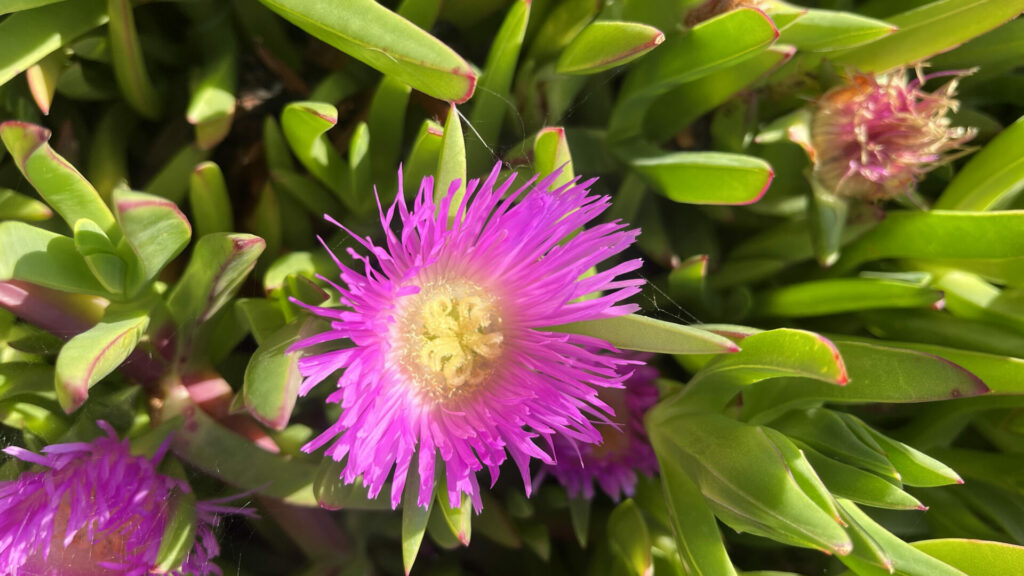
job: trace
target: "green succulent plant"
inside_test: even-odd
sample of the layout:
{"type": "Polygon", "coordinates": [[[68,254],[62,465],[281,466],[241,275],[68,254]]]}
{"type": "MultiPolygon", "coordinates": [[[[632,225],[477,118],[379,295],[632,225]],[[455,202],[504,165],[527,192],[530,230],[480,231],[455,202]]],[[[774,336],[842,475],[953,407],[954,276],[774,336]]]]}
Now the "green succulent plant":
{"type": "MultiPolygon", "coordinates": [[[[0,424],[1,444],[38,452],[48,445],[91,441],[106,421],[142,455],[169,453],[159,468],[201,496],[237,496],[259,512],[226,520],[219,534],[224,574],[585,574],[1006,576],[1024,571],[1024,102],[1024,0],[810,0],[806,1],[578,0],[248,0],[216,1],[0,0],[0,424]],[[482,511],[451,506],[440,488],[425,508],[407,487],[398,510],[358,479],[345,482],[345,463],[301,448],[340,417],[318,388],[300,396],[303,375],[296,343],[329,328],[309,307],[350,307],[331,284],[339,272],[326,247],[351,268],[363,265],[345,253],[353,240],[323,219],[326,213],[358,237],[388,242],[378,220],[402,188],[410,199],[427,175],[439,205],[456,180],[448,221],[456,223],[469,179],[484,177],[497,161],[503,174],[552,175],[556,187],[596,175],[595,193],[612,197],[602,223],[622,219],[643,231],[629,255],[644,259],[640,313],[546,327],[553,333],[600,339],[658,368],[658,401],[642,420],[660,472],[639,477],[627,499],[576,495],[543,474],[529,499],[510,471],[481,491],[482,511]],[[856,98],[874,99],[868,127],[843,115],[825,135],[823,114],[856,98]],[[846,179],[878,167],[892,199],[847,193],[846,179]],[[948,90],[933,80],[944,70],[959,78],[948,90]],[[826,158],[837,163],[841,178],[826,179],[826,158]],[[879,85],[906,91],[878,96],[879,85]]],[[[175,499],[153,569],[177,574],[196,541],[196,498],[175,499]]],[[[26,460],[0,462],[0,491],[35,470],[26,460]]],[[[0,521],[0,569],[8,543],[0,521]]]]}

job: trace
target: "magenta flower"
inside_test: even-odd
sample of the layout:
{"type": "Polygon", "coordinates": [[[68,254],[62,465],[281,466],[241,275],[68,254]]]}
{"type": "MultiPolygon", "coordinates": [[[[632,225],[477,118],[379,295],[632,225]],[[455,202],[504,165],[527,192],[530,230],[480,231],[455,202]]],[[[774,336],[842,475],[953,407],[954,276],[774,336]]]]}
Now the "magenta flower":
{"type": "Polygon", "coordinates": [[[639,366],[625,382],[625,388],[608,388],[600,390],[599,397],[615,410],[615,427],[604,431],[602,444],[579,446],[559,438],[555,440],[556,464],[545,466],[545,471],[553,475],[566,490],[570,497],[593,498],[595,482],[611,499],[618,501],[622,496],[633,497],[639,473],[652,477],[658,470],[656,456],[643,424],[643,416],[658,401],[658,391],[653,382],[659,373],[649,366],[639,366]]]}
{"type": "MultiPolygon", "coordinates": [[[[155,566],[162,537],[169,519],[169,500],[174,493],[190,491],[186,482],[159,473],[156,468],[164,451],[152,458],[131,455],[128,441],[119,439],[107,422],[97,422],[108,434],[92,441],[49,445],[39,455],[17,447],[8,447],[3,451],[23,461],[43,467],[40,471],[24,472],[18,479],[0,484],[0,573],[13,576],[41,576],[148,575],[155,566]]],[[[222,572],[211,560],[219,554],[219,547],[213,532],[219,513],[229,511],[208,501],[197,506],[197,526],[195,543],[181,567],[169,574],[218,575],[222,572]]]]}
{"type": "Polygon", "coordinates": [[[619,368],[631,362],[599,351],[612,349],[607,343],[594,338],[549,331],[550,326],[633,313],[637,306],[620,303],[640,290],[642,279],[618,279],[642,265],[634,259],[588,276],[592,268],[631,245],[639,232],[617,221],[582,228],[610,206],[608,197],[587,195],[593,180],[572,182],[550,191],[555,175],[531,180],[510,194],[514,176],[498,184],[499,165],[485,181],[471,180],[454,219],[447,217],[459,182],[453,182],[439,206],[432,198],[433,178],[425,178],[410,210],[400,189],[394,204],[380,215],[385,236],[384,246],[353,236],[371,255],[348,252],[363,264],[361,273],[335,260],[341,271],[341,309],[310,307],[315,313],[331,320],[331,329],[295,345],[295,349],[347,338],[347,347],[302,358],[298,364],[304,377],[301,394],[343,369],[329,401],[342,404],[341,418],[304,448],[311,452],[329,443],[327,455],[346,464],[341,478],[348,484],[360,478],[374,498],[391,476],[391,505],[399,503],[414,455],[418,454],[419,506],[426,506],[432,496],[437,454],[443,462],[450,506],[456,507],[467,494],[478,511],[481,506],[476,473],[486,467],[494,484],[508,455],[517,464],[529,494],[531,458],[551,464],[551,440],[557,436],[588,445],[602,440],[595,423],[607,422],[612,409],[598,397],[598,389],[621,386],[625,377],[619,368]],[[391,230],[397,212],[400,230],[391,230]]]}
{"type": "Polygon", "coordinates": [[[822,184],[838,195],[872,200],[889,199],[909,192],[924,174],[952,158],[948,153],[958,149],[975,135],[974,129],[952,127],[946,113],[957,110],[958,102],[954,98],[957,81],[964,72],[940,73],[916,77],[908,82],[906,71],[898,70],[880,79],[867,75],[855,75],[849,84],[835,88],[821,97],[812,122],[811,143],[815,152],[815,175],[822,184]],[[950,75],[956,76],[933,93],[925,92],[920,86],[929,79],[950,75]]]}

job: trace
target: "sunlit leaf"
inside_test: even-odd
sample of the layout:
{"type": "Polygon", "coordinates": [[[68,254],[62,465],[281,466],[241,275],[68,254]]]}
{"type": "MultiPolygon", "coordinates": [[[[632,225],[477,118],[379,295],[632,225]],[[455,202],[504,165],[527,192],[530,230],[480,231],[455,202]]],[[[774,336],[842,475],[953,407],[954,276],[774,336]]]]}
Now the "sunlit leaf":
{"type": "Polygon", "coordinates": [[[686,574],[696,576],[728,576],[737,574],[727,553],[714,516],[699,488],[687,474],[680,462],[677,450],[659,434],[651,434],[652,442],[658,457],[661,481],[665,495],[665,502],[675,538],[679,557],[686,574]]]}
{"type": "Polygon", "coordinates": [[[508,103],[510,90],[530,14],[531,0],[517,0],[510,9],[496,35],[479,81],[479,88],[469,118],[470,124],[476,128],[467,148],[469,170],[474,173],[487,171],[493,161],[491,150],[498,145],[498,138],[505,118],[510,111],[508,103]]]}
{"type": "Polygon", "coordinates": [[[960,171],[935,203],[935,209],[952,210],[994,210],[1007,206],[1024,187],[1024,158],[1018,152],[1024,145],[1024,116],[1004,130],[971,159],[960,171]]]}
{"type": "Polygon", "coordinates": [[[934,306],[943,299],[943,292],[908,282],[871,278],[850,278],[821,280],[794,284],[763,292],[757,297],[754,314],[795,318],[816,316],[870,309],[909,308],[925,308],[934,306]]]}
{"type": "Polygon", "coordinates": [[[48,143],[51,135],[50,131],[40,126],[16,121],[0,123],[0,136],[21,172],[53,209],[71,226],[81,218],[92,220],[114,239],[119,239],[120,235],[113,216],[95,189],[74,167],[52,149],[48,143]]]}
{"type": "Polygon", "coordinates": [[[402,186],[407,198],[414,197],[419,190],[423,178],[436,172],[443,142],[443,127],[432,120],[426,120],[422,124],[416,137],[413,142],[409,155],[403,166],[403,177],[402,186]]]}
{"type": "Polygon", "coordinates": [[[863,564],[858,554],[839,558],[849,567],[859,573],[876,574],[898,574],[902,576],[966,576],[963,572],[915,549],[888,531],[850,501],[839,500],[852,525],[851,532],[855,531],[874,542],[886,555],[886,565],[879,566],[872,571],[862,572],[867,569],[863,564]]]}
{"type": "Polygon", "coordinates": [[[195,542],[197,517],[195,496],[188,492],[179,491],[174,493],[168,505],[168,520],[160,541],[160,545],[153,570],[158,574],[163,574],[179,569],[192,550],[195,542]]]}
{"type": "Polygon", "coordinates": [[[837,65],[854,67],[865,72],[882,72],[895,67],[921,61],[931,56],[951,49],[1002,24],[1020,14],[1024,7],[1024,0],[938,0],[915,9],[887,18],[887,22],[899,28],[896,32],[838,55],[833,59],[837,65]]]}
{"type": "Polygon", "coordinates": [[[209,150],[222,141],[231,127],[236,105],[238,54],[233,29],[226,18],[218,22],[205,25],[199,43],[205,57],[194,83],[191,97],[186,110],[186,119],[196,127],[197,145],[200,149],[209,150]]]}
{"type": "Polygon", "coordinates": [[[195,223],[196,235],[201,237],[211,233],[220,232],[229,232],[234,228],[232,211],[227,189],[222,172],[218,166],[211,162],[204,162],[196,167],[191,177],[189,191],[189,202],[195,223]]]}
{"type": "Polygon", "coordinates": [[[911,544],[915,548],[952,566],[958,568],[969,576],[1001,576],[1010,574],[1024,564],[1024,547],[1002,542],[992,542],[976,540],[941,539],[915,542],[911,544]]]}
{"type": "Polygon", "coordinates": [[[651,543],[645,520],[641,512],[632,499],[628,499],[616,506],[608,520],[608,544],[613,552],[626,564],[632,574],[636,576],[644,576],[652,571],[651,543]]]}
{"type": "Polygon", "coordinates": [[[794,406],[818,402],[860,403],[865,402],[928,402],[984,394],[989,390],[978,377],[953,363],[934,355],[892,348],[872,343],[837,342],[836,345],[844,361],[849,379],[845,386],[837,386],[804,378],[778,379],[754,386],[744,392],[743,413],[761,419],[776,415],[794,406]]]}
{"type": "Polygon", "coordinates": [[[738,93],[790,59],[794,53],[793,47],[774,46],[736,64],[713,72],[702,77],[682,84],[661,96],[651,105],[644,122],[645,133],[657,141],[667,139],[683,130],[704,114],[723,104],[738,93]]]}
{"type": "Polygon", "coordinates": [[[477,78],[471,68],[459,55],[421,29],[372,0],[351,0],[342,5],[326,0],[260,0],[267,6],[283,17],[312,35],[385,73],[396,78],[433,97],[462,103],[472,96],[477,78]]]}
{"type": "Polygon", "coordinates": [[[242,392],[246,408],[258,420],[272,429],[283,430],[287,425],[296,401],[302,378],[298,368],[299,355],[289,352],[289,347],[303,337],[309,337],[313,323],[310,318],[297,320],[277,331],[264,341],[252,356],[246,368],[242,392]]]}
{"type": "Polygon", "coordinates": [[[676,152],[654,156],[635,158],[630,161],[630,165],[648,180],[655,189],[673,201],[692,204],[733,205],[743,205],[757,202],[767,190],[774,176],[771,166],[757,157],[719,152],[676,152]]]}
{"type": "Polygon", "coordinates": [[[29,222],[49,219],[53,214],[52,210],[44,203],[9,189],[0,188],[0,218],[7,220],[20,220],[29,222]]]}
{"type": "Polygon", "coordinates": [[[255,265],[257,259],[265,249],[265,243],[261,238],[246,234],[215,233],[202,237],[194,248],[191,259],[181,278],[169,295],[167,301],[172,314],[181,328],[191,323],[201,323],[208,320],[233,297],[255,265]]]}
{"type": "Polygon", "coordinates": [[[132,3],[127,0],[107,0],[107,12],[110,18],[108,28],[112,63],[116,78],[126,101],[140,114],[153,120],[159,116],[162,108],[161,95],[154,85],[148,73],[134,19],[132,3]]]}
{"type": "Polygon", "coordinates": [[[0,280],[21,280],[55,289],[87,294],[108,295],[108,290],[95,277],[76,247],[73,239],[17,221],[0,222],[0,245],[4,246],[0,253],[0,280]]]}
{"type": "Polygon", "coordinates": [[[191,225],[175,203],[156,196],[125,190],[117,190],[114,194],[114,206],[124,237],[125,249],[120,251],[126,256],[135,255],[130,259],[126,291],[130,295],[137,293],[145,284],[153,280],[164,267],[188,245],[191,237],[191,225]]]}
{"type": "Polygon", "coordinates": [[[438,206],[444,207],[443,199],[451,193],[448,208],[449,218],[454,218],[458,211],[466,190],[467,182],[467,166],[465,142],[461,125],[461,118],[456,107],[453,103],[449,109],[445,123],[434,181],[434,198],[438,206]]]}
{"type": "Polygon", "coordinates": [[[796,46],[799,50],[815,52],[828,52],[865,44],[895,32],[898,28],[886,22],[847,12],[809,9],[781,32],[779,42],[796,46]]]}
{"type": "Polygon", "coordinates": [[[861,504],[875,507],[897,509],[925,509],[921,502],[891,482],[875,474],[826,456],[808,447],[802,447],[810,463],[829,490],[838,497],[852,500],[861,504]]]}
{"type": "Polygon", "coordinates": [[[417,463],[413,462],[410,466],[402,503],[402,520],[401,524],[403,565],[406,574],[410,574],[420,548],[432,510],[433,498],[429,501],[426,507],[420,507],[417,503],[420,482],[417,463]]]}
{"type": "Polygon", "coordinates": [[[185,421],[172,437],[172,447],[177,455],[199,469],[236,487],[262,494],[301,506],[317,506],[313,485],[318,470],[315,462],[302,458],[284,456],[266,451],[248,439],[226,428],[193,403],[183,388],[175,388],[162,408],[164,418],[183,416],[185,421]],[[224,454],[234,454],[233,458],[225,458],[224,454]]]}
{"type": "Polygon", "coordinates": [[[79,408],[87,398],[91,387],[118,367],[136,347],[149,324],[148,310],[108,310],[102,321],[91,328],[68,341],[57,356],[55,378],[58,399],[65,411],[69,413],[79,408]]]}
{"type": "Polygon", "coordinates": [[[775,41],[779,33],[772,21],[762,12],[753,9],[741,8],[701,23],[684,35],[678,35],[667,41],[630,71],[609,123],[610,137],[615,141],[627,141],[640,134],[646,109],[655,99],[675,86],[698,78],[751,57],[765,49],[775,41]]]}
{"type": "Polygon", "coordinates": [[[619,348],[652,352],[678,354],[718,354],[738,351],[738,347],[728,339],[700,329],[633,314],[612,318],[573,323],[548,328],[552,331],[585,335],[603,339],[619,348]]]}
{"type": "Polygon", "coordinates": [[[80,219],[74,225],[74,238],[75,246],[98,281],[103,285],[105,289],[114,294],[123,294],[127,275],[127,264],[118,253],[116,246],[97,224],[90,220],[80,219]]]}
{"type": "Polygon", "coordinates": [[[67,61],[67,55],[58,51],[45,57],[26,71],[26,79],[35,102],[43,114],[48,114],[55,94],[58,80],[67,61]]]}
{"type": "Polygon", "coordinates": [[[574,174],[571,156],[564,129],[559,127],[550,127],[542,130],[538,133],[534,141],[534,153],[535,169],[540,179],[556,170],[560,170],[559,176],[550,184],[553,190],[573,180],[574,174]]]}
{"type": "Polygon", "coordinates": [[[1024,211],[968,212],[935,210],[930,212],[910,211],[890,211],[882,222],[847,248],[837,266],[841,270],[848,270],[862,263],[887,258],[913,258],[930,260],[953,261],[1010,262],[1024,254],[1024,236],[1015,233],[1024,223],[1024,211]]]}
{"type": "MultiPolygon", "coordinates": [[[[373,185],[377,187],[384,203],[393,198],[396,191],[397,168],[403,148],[406,111],[411,93],[411,86],[391,76],[384,76],[378,86],[368,112],[367,123],[370,139],[370,159],[373,185]]],[[[428,4],[431,2],[406,2],[412,5],[428,4]]]]}
{"type": "Polygon", "coordinates": [[[649,431],[657,445],[666,446],[668,441],[674,444],[676,457],[688,475],[700,489],[718,518],[735,529],[768,537],[787,544],[823,550],[840,555],[849,554],[853,546],[838,519],[821,508],[815,491],[808,493],[792,473],[776,442],[789,442],[779,435],[771,437],[760,427],[750,426],[716,414],[685,414],[677,416],[659,406],[651,411],[646,422],[649,431]]]}
{"type": "Polygon", "coordinates": [[[822,408],[816,408],[805,411],[793,411],[771,422],[772,427],[830,457],[859,468],[873,472],[894,482],[900,482],[900,476],[875,438],[863,433],[860,427],[847,422],[842,413],[822,408]]]}
{"type": "Polygon", "coordinates": [[[563,74],[590,74],[599,72],[625,64],[639,58],[666,40],[664,34],[656,28],[639,23],[603,20],[594,22],[582,30],[565,49],[560,56],[556,65],[556,71],[563,74]]]}
{"type": "Polygon", "coordinates": [[[441,488],[437,488],[437,508],[441,513],[450,532],[464,546],[469,546],[472,532],[472,503],[468,495],[463,493],[461,503],[458,507],[452,507],[447,492],[443,487],[445,483],[439,482],[441,488]]]}
{"type": "Polygon", "coordinates": [[[83,0],[72,2],[61,2],[15,13],[0,22],[0,35],[4,40],[4,48],[0,55],[0,85],[5,84],[26,69],[71,40],[108,22],[107,0],[83,0]]]}
{"type": "Polygon", "coordinates": [[[281,118],[281,125],[285,138],[298,159],[309,172],[329,188],[334,189],[340,184],[348,182],[348,166],[324,134],[337,124],[337,110],[334,106],[320,102],[294,102],[284,107],[281,118]]]}

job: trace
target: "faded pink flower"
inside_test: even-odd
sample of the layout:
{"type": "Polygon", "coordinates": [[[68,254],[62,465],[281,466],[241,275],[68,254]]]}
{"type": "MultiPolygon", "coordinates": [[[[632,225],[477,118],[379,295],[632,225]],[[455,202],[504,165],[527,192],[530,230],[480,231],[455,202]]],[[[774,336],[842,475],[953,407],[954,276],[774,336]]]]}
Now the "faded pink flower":
{"type": "MultiPolygon", "coordinates": [[[[638,473],[653,476],[658,470],[657,459],[644,427],[643,416],[658,401],[658,392],[654,382],[658,374],[653,367],[639,365],[626,381],[624,388],[604,388],[598,396],[615,410],[614,427],[604,430],[601,444],[578,445],[559,438],[555,439],[556,464],[544,466],[565,488],[570,497],[593,498],[595,484],[614,500],[634,496],[638,473]]],[[[632,357],[646,360],[649,355],[635,355],[632,357]]]]}
{"type": "Polygon", "coordinates": [[[829,91],[819,99],[811,128],[811,143],[815,156],[815,175],[821,184],[837,195],[872,200],[889,199],[909,192],[924,174],[952,158],[948,153],[959,149],[976,134],[972,128],[951,127],[947,114],[957,109],[958,101],[953,98],[958,80],[965,72],[947,72],[915,77],[909,81],[903,69],[882,77],[858,74],[847,84],[829,91]],[[955,76],[933,93],[925,92],[921,87],[927,80],[942,76],[955,76]]]}

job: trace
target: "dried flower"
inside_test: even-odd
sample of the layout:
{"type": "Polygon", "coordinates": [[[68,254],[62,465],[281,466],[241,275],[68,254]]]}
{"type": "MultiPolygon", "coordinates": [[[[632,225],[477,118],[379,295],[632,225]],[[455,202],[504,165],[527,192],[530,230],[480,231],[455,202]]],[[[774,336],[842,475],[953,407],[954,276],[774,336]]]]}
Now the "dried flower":
{"type": "Polygon", "coordinates": [[[400,189],[394,204],[380,215],[386,237],[384,247],[352,235],[372,256],[349,253],[363,264],[359,273],[334,258],[341,271],[341,309],[310,307],[315,313],[332,321],[330,330],[296,344],[298,349],[333,340],[350,339],[351,347],[305,357],[298,363],[303,376],[302,394],[343,368],[330,402],[341,402],[341,418],[303,449],[311,452],[329,443],[327,455],[346,464],[341,478],[348,484],[360,478],[375,498],[394,469],[391,496],[393,507],[400,501],[414,454],[418,453],[419,505],[426,506],[432,496],[436,454],[440,455],[446,473],[449,502],[455,508],[467,494],[478,511],[481,506],[476,473],[486,467],[493,483],[508,455],[516,462],[529,493],[531,459],[554,461],[535,439],[549,446],[553,437],[562,436],[584,444],[598,443],[602,438],[593,421],[607,422],[611,408],[598,398],[597,389],[621,386],[624,376],[619,369],[630,361],[597,351],[611,349],[607,343],[594,338],[548,331],[549,326],[627,314],[637,307],[619,303],[640,290],[642,279],[618,279],[642,264],[633,259],[589,276],[591,268],[633,244],[638,232],[617,221],[581,229],[609,207],[609,198],[588,195],[589,182],[573,181],[555,190],[549,189],[557,174],[533,179],[509,195],[515,176],[499,184],[497,165],[485,181],[471,180],[452,222],[447,216],[459,183],[454,181],[439,206],[432,198],[433,178],[425,178],[410,212],[400,189]],[[397,209],[401,230],[390,229],[397,209]]]}
{"type": "MultiPolygon", "coordinates": [[[[92,441],[49,445],[39,454],[15,447],[7,447],[4,452],[26,462],[41,466],[43,470],[22,473],[16,480],[0,483],[0,573],[7,575],[39,576],[148,575],[156,565],[161,540],[169,519],[169,503],[174,494],[189,492],[189,486],[182,480],[159,473],[156,468],[163,455],[163,449],[153,458],[131,455],[128,440],[119,440],[111,425],[101,421],[99,425],[107,434],[92,441]]],[[[169,574],[221,574],[220,570],[212,561],[220,552],[213,530],[218,522],[218,513],[229,511],[207,501],[198,505],[195,543],[180,568],[169,574]]]]}
{"type": "Polygon", "coordinates": [[[900,70],[880,78],[861,74],[855,75],[849,84],[835,88],[821,97],[812,122],[811,143],[815,153],[815,174],[820,183],[838,195],[873,200],[888,199],[910,192],[923,174],[954,158],[946,153],[959,149],[975,135],[973,128],[951,127],[947,113],[957,109],[958,101],[953,98],[957,82],[964,72],[948,72],[916,77],[908,82],[906,71],[900,70]],[[921,87],[929,79],[950,75],[955,76],[933,93],[924,92],[921,87]]]}
{"type": "Polygon", "coordinates": [[[631,498],[634,494],[638,472],[650,476],[654,475],[658,469],[656,457],[644,427],[643,416],[657,402],[658,393],[654,383],[658,371],[648,366],[639,366],[625,382],[625,388],[604,388],[598,396],[616,411],[615,427],[604,432],[602,444],[578,446],[561,438],[555,440],[556,464],[546,466],[545,470],[551,474],[564,486],[571,497],[593,498],[595,483],[614,500],[619,500],[624,495],[631,498]]]}

